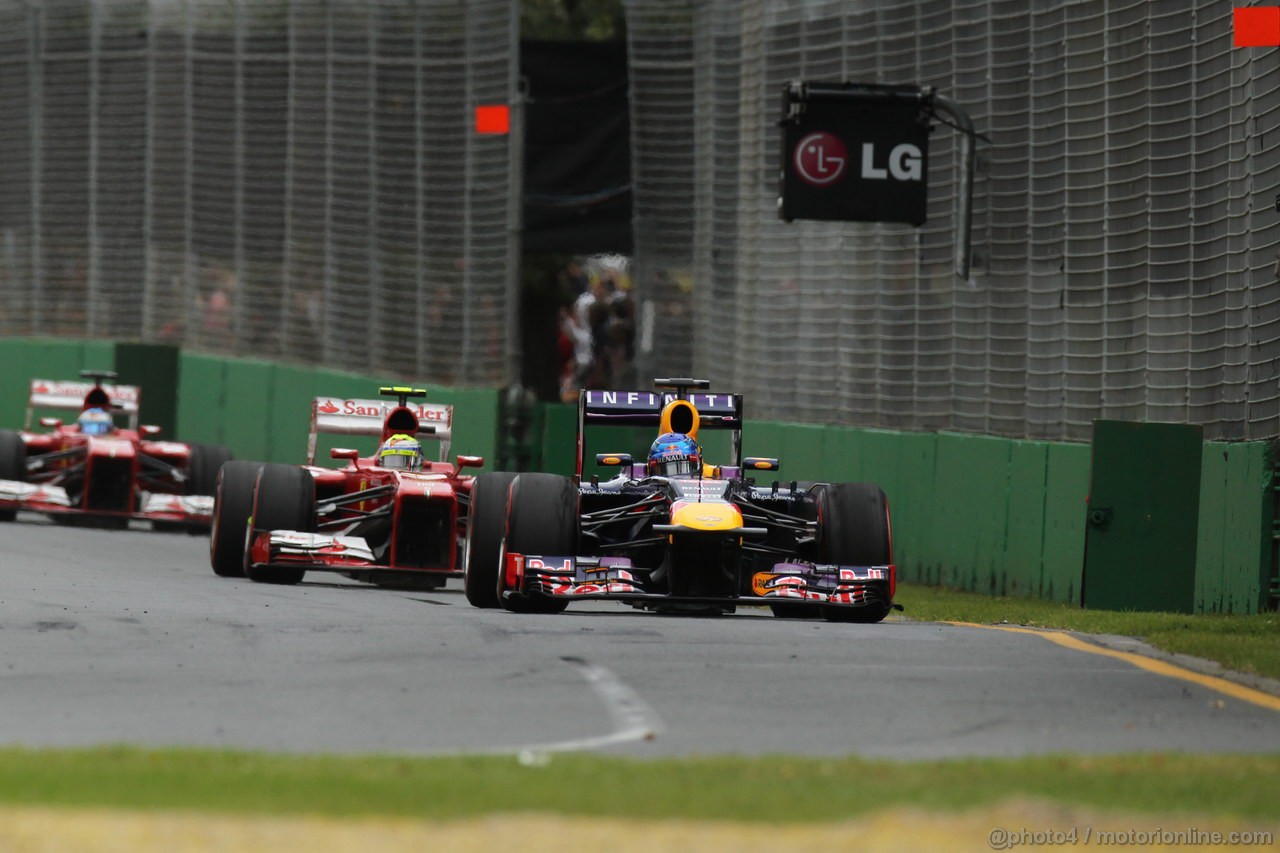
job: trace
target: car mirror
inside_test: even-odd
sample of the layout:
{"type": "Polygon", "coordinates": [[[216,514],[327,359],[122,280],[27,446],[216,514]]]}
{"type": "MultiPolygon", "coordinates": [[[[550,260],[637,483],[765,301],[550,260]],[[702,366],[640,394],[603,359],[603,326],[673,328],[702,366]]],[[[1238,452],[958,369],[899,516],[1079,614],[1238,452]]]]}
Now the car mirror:
{"type": "Polygon", "coordinates": [[[747,457],[743,459],[743,468],[748,470],[761,471],[778,471],[780,467],[778,458],[754,457],[747,457]]]}
{"type": "Polygon", "coordinates": [[[40,425],[47,428],[57,428],[63,425],[63,421],[59,418],[53,417],[41,417],[39,420],[40,425]]]}
{"type": "Polygon", "coordinates": [[[602,453],[596,455],[596,464],[600,466],[609,467],[628,467],[633,464],[632,455],[623,453],[602,453]]]}
{"type": "Polygon", "coordinates": [[[480,456],[457,455],[455,464],[459,470],[466,467],[482,467],[484,463],[484,458],[480,456]]]}
{"type": "Polygon", "coordinates": [[[162,431],[162,427],[155,425],[142,425],[139,429],[140,435],[147,438],[153,438],[159,436],[162,431]]]}
{"type": "Polygon", "coordinates": [[[341,459],[354,460],[358,458],[359,454],[358,450],[349,448],[333,448],[330,452],[330,457],[334,459],[341,459]]]}

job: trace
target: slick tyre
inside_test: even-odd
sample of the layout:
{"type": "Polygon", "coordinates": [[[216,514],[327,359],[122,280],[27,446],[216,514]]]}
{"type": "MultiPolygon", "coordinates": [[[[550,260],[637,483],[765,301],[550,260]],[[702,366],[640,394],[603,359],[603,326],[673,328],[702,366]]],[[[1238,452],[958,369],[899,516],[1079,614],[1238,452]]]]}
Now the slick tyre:
{"type": "MultiPolygon", "coordinates": [[[[823,486],[818,496],[818,531],[820,559],[824,562],[849,565],[885,565],[893,561],[887,500],[882,490],[872,483],[845,483],[823,486]]],[[[819,610],[827,621],[873,623],[882,621],[890,612],[891,601],[883,601],[856,608],[824,607],[819,610]]]]}
{"type": "Polygon", "coordinates": [[[249,518],[252,512],[253,489],[261,464],[247,461],[231,461],[222,466],[215,480],[213,521],[210,533],[210,561],[215,574],[225,577],[244,577],[246,542],[249,518]]]}
{"type": "MultiPolygon", "coordinates": [[[[256,479],[250,523],[250,541],[259,532],[276,530],[315,531],[315,484],[313,476],[304,468],[290,465],[268,464],[261,469],[256,479]]],[[[245,575],[255,582],[292,585],[300,582],[306,573],[303,569],[272,567],[253,567],[248,548],[244,555],[245,575]]]]}
{"type": "Polygon", "coordinates": [[[501,548],[507,514],[508,496],[511,484],[517,478],[515,473],[491,472],[478,475],[473,481],[466,536],[464,576],[464,593],[469,603],[478,608],[499,608],[498,584],[501,571],[501,548]]]}
{"type": "Polygon", "coordinates": [[[186,495],[198,495],[211,496],[216,494],[218,476],[222,466],[233,459],[231,452],[223,446],[195,444],[191,444],[185,488],[186,495]]]}
{"type": "MultiPolygon", "coordinates": [[[[0,430],[0,480],[9,480],[22,482],[26,480],[26,454],[25,445],[18,433],[10,430],[0,430]]],[[[0,510],[0,521],[13,521],[16,517],[16,509],[0,510]]]]}
{"type": "MultiPolygon", "coordinates": [[[[571,479],[559,475],[532,473],[519,475],[512,483],[506,525],[504,560],[506,552],[549,555],[576,555],[578,536],[578,490],[571,479]]],[[[567,602],[534,595],[521,599],[505,599],[501,597],[505,574],[500,569],[497,580],[500,604],[509,611],[525,613],[559,613],[565,609],[567,602]]]]}

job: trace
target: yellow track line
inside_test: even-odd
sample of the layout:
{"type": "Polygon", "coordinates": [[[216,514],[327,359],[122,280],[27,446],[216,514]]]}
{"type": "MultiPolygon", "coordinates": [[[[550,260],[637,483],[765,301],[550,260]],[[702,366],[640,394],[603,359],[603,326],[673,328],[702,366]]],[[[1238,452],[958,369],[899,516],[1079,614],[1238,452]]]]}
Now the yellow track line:
{"type": "Polygon", "coordinates": [[[1056,631],[1045,631],[1023,627],[991,625],[946,620],[945,624],[1035,635],[1067,648],[1119,659],[1156,674],[1193,683],[1237,699],[1280,712],[1280,697],[1217,677],[1198,673],[1169,663],[1133,653],[1110,649],[1081,640],[1068,634],[1056,631]]]}

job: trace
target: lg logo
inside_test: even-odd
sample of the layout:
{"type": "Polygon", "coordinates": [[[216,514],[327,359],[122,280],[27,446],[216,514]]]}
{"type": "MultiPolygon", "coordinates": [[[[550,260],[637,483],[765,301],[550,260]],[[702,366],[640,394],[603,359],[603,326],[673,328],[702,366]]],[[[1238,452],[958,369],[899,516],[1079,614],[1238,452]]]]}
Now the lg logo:
{"type": "MultiPolygon", "coordinates": [[[[794,149],[793,160],[797,175],[805,182],[816,187],[825,187],[834,184],[844,176],[848,159],[845,146],[839,138],[831,134],[819,131],[807,135],[800,140],[794,149]]],[[[878,165],[874,143],[867,142],[862,145],[860,178],[871,180],[887,180],[890,176],[897,181],[922,181],[922,152],[917,146],[909,143],[898,144],[892,148],[884,165],[878,165]]]]}
{"type": "Polygon", "coordinates": [[[895,179],[901,181],[920,181],[922,177],[922,154],[919,148],[909,143],[904,143],[894,146],[889,153],[887,169],[874,166],[875,160],[874,144],[866,142],[863,146],[862,167],[862,177],[868,179],[883,179],[887,177],[886,172],[895,179]]]}
{"type": "Polygon", "coordinates": [[[842,141],[831,134],[823,132],[814,132],[802,138],[796,146],[794,153],[794,163],[797,173],[805,182],[818,187],[827,186],[837,181],[843,176],[847,160],[846,150],[842,141]]]}

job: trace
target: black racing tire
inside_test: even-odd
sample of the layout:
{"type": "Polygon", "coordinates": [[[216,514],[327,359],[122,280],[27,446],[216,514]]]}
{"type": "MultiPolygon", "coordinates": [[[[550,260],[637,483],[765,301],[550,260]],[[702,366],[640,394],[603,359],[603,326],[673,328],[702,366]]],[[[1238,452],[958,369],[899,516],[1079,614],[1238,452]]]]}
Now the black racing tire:
{"type": "MultiPolygon", "coordinates": [[[[11,430],[0,430],[0,479],[25,482],[26,478],[26,447],[19,433],[11,430]]],[[[13,521],[16,517],[16,509],[0,510],[0,521],[13,521]]]]}
{"type": "MultiPolygon", "coordinates": [[[[308,470],[298,466],[279,464],[266,464],[259,472],[254,486],[252,510],[249,522],[250,539],[260,531],[289,530],[313,532],[315,528],[315,479],[308,470]]],[[[305,569],[273,567],[253,567],[250,562],[249,548],[246,548],[243,558],[246,577],[256,582],[289,585],[299,583],[305,575],[305,569]]]]}
{"type": "MultiPolygon", "coordinates": [[[[507,552],[548,555],[576,555],[578,539],[578,489],[570,478],[554,474],[526,473],[518,476],[512,483],[507,514],[503,558],[507,552]]],[[[560,613],[566,608],[567,602],[534,594],[522,599],[502,598],[504,574],[500,569],[497,580],[500,604],[507,610],[522,613],[560,613]]]]}
{"type": "MultiPolygon", "coordinates": [[[[817,497],[819,553],[823,562],[850,565],[886,565],[892,562],[892,548],[887,499],[879,486],[869,483],[843,483],[822,486],[817,497]]],[[[856,608],[830,606],[820,608],[821,617],[834,622],[874,623],[882,621],[891,610],[892,601],[883,601],[856,608]]]]}
{"type": "Polygon", "coordinates": [[[464,592],[469,604],[479,608],[499,608],[500,604],[497,588],[501,571],[501,550],[506,521],[509,489],[518,474],[507,472],[490,472],[477,475],[472,484],[466,536],[464,575],[464,592]]]}
{"type": "Polygon", "coordinates": [[[212,525],[210,531],[210,561],[215,574],[225,577],[244,577],[245,552],[249,518],[252,512],[253,488],[262,464],[248,461],[231,461],[222,466],[216,477],[214,495],[215,499],[212,525]]]}
{"type": "Polygon", "coordinates": [[[226,447],[215,445],[189,444],[190,451],[185,488],[186,495],[197,495],[212,496],[216,494],[218,476],[223,465],[234,459],[231,453],[226,447]]]}

